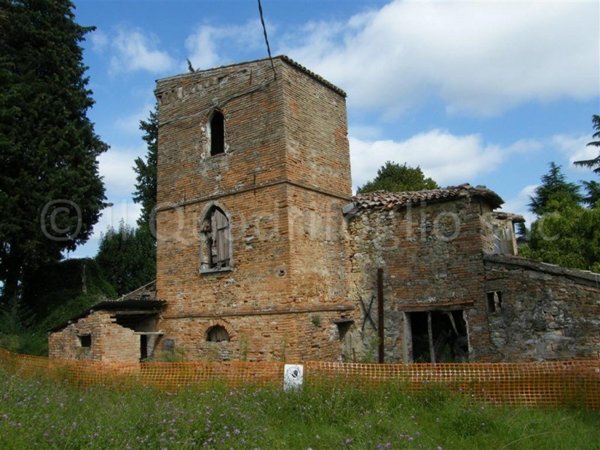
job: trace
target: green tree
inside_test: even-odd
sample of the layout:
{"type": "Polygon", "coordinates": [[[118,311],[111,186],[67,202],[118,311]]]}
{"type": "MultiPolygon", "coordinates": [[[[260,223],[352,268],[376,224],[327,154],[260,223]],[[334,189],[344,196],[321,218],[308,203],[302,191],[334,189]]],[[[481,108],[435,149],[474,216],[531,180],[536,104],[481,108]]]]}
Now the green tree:
{"type": "Polygon", "coordinates": [[[549,172],[541,177],[542,184],[536,188],[533,196],[531,196],[529,206],[530,210],[538,216],[541,216],[546,213],[551,212],[561,205],[568,204],[578,205],[583,199],[579,191],[580,187],[575,183],[567,182],[565,176],[561,171],[561,167],[553,162],[551,162],[549,172]]]}
{"type": "MultiPolygon", "coordinates": [[[[592,135],[595,140],[593,140],[586,145],[591,146],[600,147],[600,115],[593,115],[592,120],[593,124],[593,128],[596,132],[592,135]]],[[[600,174],[600,148],[599,150],[599,155],[595,158],[589,160],[585,160],[575,161],[574,164],[580,166],[592,168],[595,173],[600,174]]]]}
{"type": "Polygon", "coordinates": [[[596,208],[592,209],[573,204],[564,204],[560,206],[554,205],[555,211],[547,214],[535,221],[532,225],[529,241],[526,247],[521,249],[521,255],[542,261],[567,267],[589,270],[600,272],[600,209],[596,208]]]}
{"type": "Polygon", "coordinates": [[[379,169],[375,178],[357,189],[357,193],[363,193],[381,190],[392,192],[409,191],[414,191],[440,188],[432,178],[425,177],[420,167],[413,168],[409,167],[405,164],[401,165],[388,161],[379,169]]]}
{"type": "Polygon", "coordinates": [[[581,181],[586,191],[586,194],[582,201],[588,206],[592,208],[596,208],[600,206],[599,202],[600,200],[600,183],[593,181],[585,181],[581,181]]]}
{"type": "Polygon", "coordinates": [[[136,172],[136,189],[133,195],[134,202],[142,204],[142,210],[140,218],[138,220],[138,225],[142,226],[147,225],[151,230],[155,231],[155,223],[154,210],[156,205],[157,189],[157,163],[158,141],[158,116],[157,105],[154,110],[150,111],[148,121],[140,121],[140,129],[144,132],[143,138],[147,145],[147,152],[145,160],[138,157],[135,161],[134,171],[136,172]]]}
{"type": "Polygon", "coordinates": [[[75,21],[72,2],[68,0],[0,0],[0,280],[3,285],[2,300],[19,298],[26,274],[47,263],[59,260],[63,250],[71,250],[88,239],[104,205],[104,187],[98,172],[97,157],[109,147],[98,138],[86,113],[93,103],[85,72],[80,44],[93,28],[80,26],[75,21]]]}
{"type": "Polygon", "coordinates": [[[155,260],[154,239],[148,228],[143,226],[134,228],[121,221],[118,229],[110,228],[102,235],[96,260],[105,278],[115,289],[119,295],[126,294],[151,281],[155,278],[155,260]]]}
{"type": "Polygon", "coordinates": [[[532,224],[531,229],[527,236],[528,242],[520,248],[521,255],[530,258],[567,267],[590,270],[600,271],[600,208],[586,208],[581,205],[582,198],[578,191],[580,187],[574,183],[567,182],[559,167],[551,162],[549,172],[542,177],[542,184],[538,187],[530,205],[531,211],[538,215],[538,219],[532,224]]]}

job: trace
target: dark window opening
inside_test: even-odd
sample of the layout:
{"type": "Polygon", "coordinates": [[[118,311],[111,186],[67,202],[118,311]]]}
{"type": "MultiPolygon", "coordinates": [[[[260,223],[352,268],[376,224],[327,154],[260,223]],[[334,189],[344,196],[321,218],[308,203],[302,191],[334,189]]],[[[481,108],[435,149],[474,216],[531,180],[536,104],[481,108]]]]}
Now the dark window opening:
{"type": "Polygon", "coordinates": [[[335,321],[338,329],[339,340],[343,340],[354,322],[352,319],[341,319],[337,321],[335,321]]]}
{"type": "Polygon", "coordinates": [[[226,269],[231,267],[230,225],[227,217],[220,208],[213,207],[208,213],[201,226],[201,270],[211,270],[226,269]]]}
{"type": "Polygon", "coordinates": [[[146,335],[140,335],[140,360],[144,360],[148,358],[148,336],[146,335]]]}
{"type": "Polygon", "coordinates": [[[486,294],[487,298],[488,312],[493,313],[500,312],[502,307],[502,293],[499,291],[493,291],[486,294]]]}
{"type": "Polygon", "coordinates": [[[157,317],[157,313],[153,311],[147,313],[131,314],[124,312],[117,312],[114,317],[117,324],[130,329],[136,332],[154,331],[157,317]]]}
{"type": "Polygon", "coordinates": [[[91,334],[87,334],[83,335],[78,335],[80,346],[84,348],[90,348],[92,345],[92,338],[91,334]]]}
{"type": "Polygon", "coordinates": [[[219,111],[214,111],[214,112],[210,121],[210,135],[211,151],[211,155],[215,155],[224,153],[224,118],[223,114],[219,111]]]}
{"type": "Polygon", "coordinates": [[[227,331],[224,327],[219,325],[211,326],[207,331],[207,341],[212,342],[228,342],[230,339],[229,335],[227,331]]]}
{"type": "Polygon", "coordinates": [[[466,323],[461,309],[454,311],[430,311],[409,313],[412,343],[412,358],[414,362],[434,363],[439,362],[466,362],[468,358],[468,336],[466,323]]]}

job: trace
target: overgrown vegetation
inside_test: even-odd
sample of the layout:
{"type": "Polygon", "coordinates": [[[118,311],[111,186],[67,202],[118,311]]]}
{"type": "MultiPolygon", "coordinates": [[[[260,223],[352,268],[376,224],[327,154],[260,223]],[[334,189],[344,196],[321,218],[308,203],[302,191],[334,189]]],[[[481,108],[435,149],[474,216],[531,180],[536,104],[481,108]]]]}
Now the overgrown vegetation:
{"type": "Polygon", "coordinates": [[[21,299],[14,299],[0,306],[0,346],[15,352],[42,355],[48,354],[47,331],[96,304],[101,300],[115,297],[116,293],[110,284],[106,282],[94,260],[88,259],[76,259],[48,265],[34,273],[21,299]]]}
{"type": "Polygon", "coordinates": [[[190,389],[173,394],[140,387],[116,390],[100,387],[83,389],[42,379],[22,379],[0,369],[0,448],[23,449],[35,448],[88,449],[125,448],[302,449],[332,449],[336,448],[377,449],[391,448],[458,449],[504,448],[517,449],[549,448],[588,449],[600,448],[600,413],[596,411],[564,410],[533,410],[487,406],[441,391],[432,390],[419,395],[409,395],[396,386],[366,387],[306,386],[302,391],[284,392],[280,389],[253,388],[231,389],[221,386],[202,389],[190,389]]]}

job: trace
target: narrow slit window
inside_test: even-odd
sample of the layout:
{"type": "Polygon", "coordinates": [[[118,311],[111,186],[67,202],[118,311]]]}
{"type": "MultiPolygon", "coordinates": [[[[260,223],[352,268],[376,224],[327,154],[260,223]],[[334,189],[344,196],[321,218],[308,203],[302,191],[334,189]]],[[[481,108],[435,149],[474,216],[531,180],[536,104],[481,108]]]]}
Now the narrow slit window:
{"type": "Polygon", "coordinates": [[[215,155],[224,153],[225,148],[224,135],[224,118],[223,114],[219,111],[214,111],[214,112],[210,121],[210,135],[211,151],[211,155],[215,155]]]}
{"type": "Polygon", "coordinates": [[[488,312],[491,313],[496,313],[501,311],[502,305],[502,292],[498,291],[487,292],[487,296],[488,312]]]}

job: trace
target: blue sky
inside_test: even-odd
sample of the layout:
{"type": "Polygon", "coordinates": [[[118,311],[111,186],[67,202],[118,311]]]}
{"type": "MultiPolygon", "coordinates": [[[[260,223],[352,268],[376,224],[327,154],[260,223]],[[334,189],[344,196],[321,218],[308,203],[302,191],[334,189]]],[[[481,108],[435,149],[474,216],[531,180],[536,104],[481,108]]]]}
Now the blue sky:
{"type": "MultiPolygon", "coordinates": [[[[523,214],[531,220],[525,204],[551,160],[561,165],[570,180],[595,179],[589,170],[573,167],[572,161],[597,155],[597,150],[586,146],[592,134],[591,116],[600,113],[600,3],[596,1],[498,1],[262,0],[273,54],[285,54],[346,90],[354,188],[373,178],[381,165],[388,160],[419,167],[443,186],[466,183],[489,186],[507,202],[503,209],[523,214]]],[[[153,107],[155,79],[186,72],[188,57],[197,70],[267,56],[255,0],[75,0],[77,22],[98,27],[84,42],[84,56],[95,104],[89,115],[102,139],[112,147],[100,160],[100,170],[106,184],[108,201],[115,205],[105,210],[92,239],[69,257],[94,256],[101,231],[123,219],[134,225],[140,208],[130,200],[135,181],[132,161],[146,152],[138,125],[153,107]]]]}

